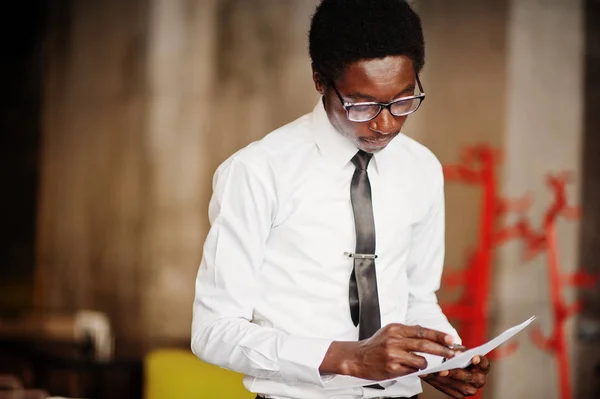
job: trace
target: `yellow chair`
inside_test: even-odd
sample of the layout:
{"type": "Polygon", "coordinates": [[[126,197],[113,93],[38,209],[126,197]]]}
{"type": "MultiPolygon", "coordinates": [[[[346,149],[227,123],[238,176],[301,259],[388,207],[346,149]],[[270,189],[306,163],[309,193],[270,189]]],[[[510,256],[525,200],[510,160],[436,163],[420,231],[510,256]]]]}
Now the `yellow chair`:
{"type": "Polygon", "coordinates": [[[160,349],[147,355],[144,362],[144,399],[253,399],[257,396],[248,392],[242,384],[242,375],[201,361],[190,351],[174,349],[160,349]]]}

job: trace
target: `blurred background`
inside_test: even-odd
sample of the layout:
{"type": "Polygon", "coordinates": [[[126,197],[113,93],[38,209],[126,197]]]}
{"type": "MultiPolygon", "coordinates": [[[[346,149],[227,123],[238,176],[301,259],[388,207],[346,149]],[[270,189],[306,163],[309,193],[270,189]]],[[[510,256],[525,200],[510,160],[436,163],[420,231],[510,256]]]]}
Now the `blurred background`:
{"type": "MultiPolygon", "coordinates": [[[[188,359],[194,281],[208,227],[207,214],[213,172],[229,155],[277,127],[311,111],[318,99],[312,83],[307,47],[307,31],[317,0],[30,0],[5,4],[1,16],[0,175],[3,182],[0,277],[0,390],[24,388],[32,398],[54,395],[87,398],[199,398],[212,382],[200,372],[188,374],[197,396],[185,396],[185,374],[199,365],[188,359]],[[165,383],[159,382],[162,369],[183,370],[165,383]]],[[[447,233],[447,264],[440,301],[468,343],[474,345],[536,314],[537,324],[494,353],[493,372],[484,393],[486,398],[600,398],[600,196],[600,0],[413,0],[412,4],[422,17],[427,45],[426,65],[421,78],[428,97],[419,111],[410,118],[403,132],[430,147],[446,167],[447,233]]],[[[443,397],[428,388],[423,399],[443,397]]]]}

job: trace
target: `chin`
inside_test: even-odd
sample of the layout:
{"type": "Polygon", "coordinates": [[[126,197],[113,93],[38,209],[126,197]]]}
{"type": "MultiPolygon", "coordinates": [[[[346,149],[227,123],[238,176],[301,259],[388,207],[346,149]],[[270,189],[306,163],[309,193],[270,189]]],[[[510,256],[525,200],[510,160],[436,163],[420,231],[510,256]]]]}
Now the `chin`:
{"type": "Polygon", "coordinates": [[[378,147],[374,148],[369,146],[362,146],[358,148],[364,152],[371,153],[376,153],[380,151],[386,147],[378,147]]]}
{"type": "Polygon", "coordinates": [[[374,143],[365,141],[361,141],[359,147],[363,151],[371,153],[375,153],[382,150],[387,147],[391,141],[391,139],[380,143],[374,143]]]}

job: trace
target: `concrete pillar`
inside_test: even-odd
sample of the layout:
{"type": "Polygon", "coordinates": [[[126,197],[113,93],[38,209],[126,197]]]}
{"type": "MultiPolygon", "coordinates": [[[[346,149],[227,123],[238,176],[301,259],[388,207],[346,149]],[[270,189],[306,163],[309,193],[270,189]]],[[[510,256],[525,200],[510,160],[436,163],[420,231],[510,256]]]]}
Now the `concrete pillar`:
{"type": "Polygon", "coordinates": [[[309,19],[317,0],[285,2],[273,0],[248,1],[232,0],[138,0],[130,2],[110,1],[65,1],[53,7],[45,96],[38,233],[37,305],[42,310],[71,310],[90,308],[108,312],[119,341],[153,344],[175,341],[185,342],[189,339],[194,281],[208,227],[207,212],[212,176],[217,165],[238,149],[280,125],[311,110],[318,100],[311,79],[306,38],[309,19]]]}
{"type": "Polygon", "coordinates": [[[135,341],[141,330],[140,300],[141,278],[145,272],[139,256],[145,216],[143,212],[146,172],[142,146],[146,114],[145,83],[146,3],[141,0],[128,2],[112,1],[59,1],[49,8],[48,36],[45,43],[46,56],[43,107],[43,131],[41,139],[40,181],[37,232],[36,304],[39,309],[46,311],[71,311],[81,309],[97,309],[108,313],[118,337],[135,341]]]}
{"type": "MultiPolygon", "coordinates": [[[[508,25],[508,110],[505,137],[505,151],[504,192],[506,196],[519,197],[527,193],[532,196],[533,205],[528,215],[536,229],[541,229],[542,217],[552,198],[545,182],[546,174],[564,171],[573,172],[574,182],[568,189],[568,199],[575,205],[579,202],[583,93],[583,46],[582,5],[580,0],[543,1],[528,1],[512,0],[508,25]]],[[[496,278],[497,323],[496,333],[535,314],[545,334],[550,334],[553,320],[550,305],[550,295],[546,255],[541,255],[528,262],[523,259],[524,249],[522,242],[515,242],[500,248],[496,278]]],[[[493,375],[494,380],[493,389],[494,397],[558,398],[558,379],[554,357],[537,349],[526,334],[518,337],[520,348],[516,353],[498,362],[493,375]]],[[[565,273],[578,269],[578,222],[560,220],[558,227],[558,238],[561,268],[565,273]]],[[[567,327],[569,344],[572,348],[573,337],[569,323],[567,327]]],[[[572,290],[565,298],[571,302],[575,295],[572,290]]]]}
{"type": "Polygon", "coordinates": [[[208,202],[206,189],[211,180],[207,159],[210,149],[209,123],[212,111],[210,99],[214,82],[214,69],[216,22],[214,17],[216,1],[155,0],[150,2],[147,63],[147,109],[143,139],[140,143],[146,162],[144,166],[147,178],[144,183],[144,222],[139,259],[144,268],[140,305],[147,342],[157,342],[163,340],[182,339],[187,335],[191,321],[191,305],[193,298],[193,283],[200,258],[202,241],[207,228],[206,213],[208,202]]]}
{"type": "MultiPolygon", "coordinates": [[[[503,144],[506,103],[505,97],[506,89],[506,30],[507,2],[496,0],[459,0],[450,2],[442,0],[414,0],[414,6],[422,20],[426,44],[426,64],[421,78],[427,97],[421,108],[409,118],[404,130],[406,134],[429,147],[444,164],[459,162],[462,151],[468,146],[483,144],[499,147],[503,144]]],[[[460,269],[465,266],[468,251],[476,246],[479,228],[481,192],[480,187],[448,182],[446,186],[446,232],[446,258],[447,270],[460,269]]],[[[440,295],[441,300],[453,300],[457,295],[443,289],[440,295]]]]}
{"type": "MultiPolygon", "coordinates": [[[[426,64],[421,77],[427,97],[419,111],[409,118],[404,132],[429,147],[438,157],[443,164],[459,163],[462,152],[469,146],[484,144],[501,149],[503,145],[506,120],[506,95],[507,75],[506,70],[508,1],[488,0],[459,0],[450,2],[441,0],[416,0],[412,3],[422,19],[426,45],[426,64]]],[[[482,187],[447,181],[445,186],[446,200],[446,260],[445,273],[467,267],[468,255],[476,248],[479,234],[480,213],[482,197],[482,187]]],[[[438,296],[441,302],[450,303],[456,301],[462,293],[460,288],[451,289],[443,284],[438,296]]],[[[440,392],[424,383],[424,398],[445,398],[440,392]]],[[[460,328],[459,320],[450,321],[460,328]]],[[[503,172],[501,165],[497,173],[503,172]]]]}
{"type": "Polygon", "coordinates": [[[165,339],[187,339],[191,321],[191,308],[194,291],[193,283],[200,260],[203,242],[208,228],[207,217],[208,201],[212,192],[212,175],[219,163],[247,144],[262,137],[271,130],[311,110],[317,99],[312,83],[306,45],[308,17],[316,2],[263,0],[250,2],[237,0],[206,1],[182,0],[154,0],[150,15],[148,57],[148,81],[149,89],[145,156],[152,162],[147,167],[146,228],[144,232],[142,261],[147,271],[143,285],[142,306],[150,343],[165,339]]]}
{"type": "Polygon", "coordinates": [[[218,20],[218,30],[214,40],[218,49],[215,59],[215,85],[210,99],[213,112],[210,119],[211,155],[210,162],[213,170],[230,155],[252,141],[259,139],[271,131],[311,111],[317,102],[318,95],[313,86],[308,51],[308,33],[310,17],[319,0],[296,0],[292,1],[266,0],[220,0],[215,16],[218,20]]]}

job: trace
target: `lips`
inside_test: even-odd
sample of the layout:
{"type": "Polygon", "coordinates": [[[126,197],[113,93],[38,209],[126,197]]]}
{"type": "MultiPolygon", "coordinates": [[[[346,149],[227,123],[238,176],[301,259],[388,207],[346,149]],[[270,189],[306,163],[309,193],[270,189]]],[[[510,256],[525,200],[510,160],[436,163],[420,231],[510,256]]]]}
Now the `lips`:
{"type": "Polygon", "coordinates": [[[369,145],[377,148],[381,148],[386,146],[396,135],[391,135],[381,138],[374,139],[370,138],[363,138],[363,141],[369,145]]]}

